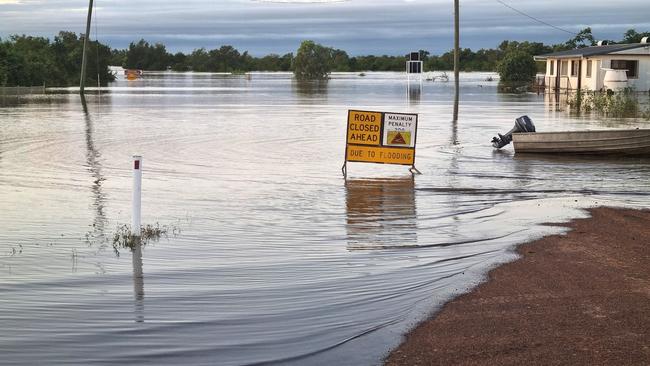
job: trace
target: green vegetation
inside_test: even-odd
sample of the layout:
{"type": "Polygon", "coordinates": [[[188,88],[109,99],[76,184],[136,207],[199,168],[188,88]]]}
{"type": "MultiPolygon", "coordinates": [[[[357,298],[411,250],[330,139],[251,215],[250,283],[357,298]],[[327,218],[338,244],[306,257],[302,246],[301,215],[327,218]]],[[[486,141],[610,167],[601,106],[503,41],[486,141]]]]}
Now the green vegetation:
{"type": "Polygon", "coordinates": [[[168,65],[170,64],[171,55],[167,53],[166,48],[163,44],[157,43],[155,45],[151,45],[142,38],[137,44],[131,43],[126,53],[126,59],[124,63],[124,67],[130,69],[164,70],[166,70],[168,65]]]}
{"type": "Polygon", "coordinates": [[[582,48],[596,45],[596,41],[593,35],[590,27],[587,27],[579,32],[575,37],[567,41],[564,48],[569,49],[582,48]]]}
{"type": "Polygon", "coordinates": [[[298,80],[318,80],[327,79],[333,65],[332,49],[323,46],[312,41],[303,41],[297,52],[294,62],[293,67],[294,74],[298,80]]]}
{"type": "MultiPolygon", "coordinates": [[[[127,49],[112,49],[97,42],[90,42],[87,84],[95,85],[98,73],[102,86],[114,79],[108,71],[107,64],[150,71],[171,69],[176,71],[223,72],[241,73],[251,71],[295,71],[298,78],[321,78],[331,71],[359,72],[374,71],[403,71],[405,67],[405,56],[382,55],[350,56],[343,50],[321,46],[311,41],[304,41],[295,57],[291,52],[283,55],[273,54],[257,58],[246,52],[241,52],[228,44],[212,50],[200,48],[188,53],[170,53],[162,43],[150,43],[143,39],[137,42],[131,43],[127,49]],[[321,60],[314,65],[313,59],[321,60]],[[317,75],[307,77],[311,73],[317,75]]],[[[52,42],[46,38],[14,35],[5,40],[0,40],[0,86],[62,86],[79,85],[82,39],[72,32],[60,32],[52,42]]],[[[470,49],[460,49],[460,71],[508,71],[501,76],[505,80],[528,78],[531,64],[523,62],[524,54],[531,59],[535,55],[593,45],[595,40],[590,28],[585,28],[574,37],[561,44],[548,45],[538,42],[503,41],[497,48],[474,51],[470,49]],[[514,65],[521,65],[522,69],[515,67],[511,76],[509,69],[514,65]]],[[[427,50],[420,50],[425,70],[445,71],[453,69],[453,51],[440,55],[431,55],[427,50]]],[[[639,42],[642,37],[649,36],[650,32],[639,33],[633,29],[626,31],[620,43],[639,42]]],[[[542,61],[536,64],[536,72],[543,72],[546,66],[542,61]]]]}
{"type": "MultiPolygon", "coordinates": [[[[163,54],[164,46],[160,44],[151,45],[143,39],[136,43],[132,43],[127,50],[114,50],[112,64],[147,70],[161,70],[169,68],[179,71],[237,72],[260,71],[292,71],[296,61],[291,53],[282,56],[273,54],[259,58],[251,56],[246,52],[241,53],[233,47],[228,45],[212,50],[201,48],[189,53],[163,54]]],[[[585,28],[574,37],[561,44],[548,45],[538,42],[503,41],[497,48],[474,51],[470,49],[460,49],[460,71],[496,71],[498,62],[510,54],[523,52],[531,56],[558,51],[594,45],[595,39],[590,28],[585,28]]],[[[343,50],[323,46],[307,40],[300,46],[306,51],[320,51],[323,57],[328,53],[329,71],[348,72],[381,71],[403,71],[405,67],[405,56],[373,55],[351,57],[343,50]]],[[[427,50],[420,50],[425,70],[436,70],[440,71],[453,69],[453,50],[440,55],[431,55],[427,50]]],[[[621,42],[638,42],[646,33],[638,33],[633,29],[629,29],[621,42]]],[[[543,72],[546,66],[542,61],[536,64],[537,72],[543,72]]],[[[298,66],[303,61],[298,61],[298,66]]]]}
{"type": "Polygon", "coordinates": [[[497,63],[497,70],[500,76],[501,82],[529,82],[533,80],[537,72],[537,66],[530,54],[522,51],[515,51],[505,55],[502,60],[497,63]]]}
{"type": "Polygon", "coordinates": [[[629,29],[624,35],[624,36],[623,40],[619,43],[640,43],[642,38],[645,37],[650,37],[650,32],[646,32],[638,33],[633,29],[629,29]]]}
{"type": "Polygon", "coordinates": [[[127,50],[113,50],[111,60],[112,65],[117,65],[132,69],[140,69],[150,71],[158,71],[170,69],[174,71],[219,72],[227,72],[238,73],[256,70],[263,71],[290,71],[293,58],[291,53],[283,55],[272,54],[259,58],[252,57],[248,52],[241,53],[231,45],[224,45],[217,49],[209,50],[202,48],[196,49],[187,55],[181,52],[173,54],[167,52],[165,46],[159,43],[152,44],[142,39],[136,43],[131,43],[127,50]]]}
{"type": "MultiPolygon", "coordinates": [[[[0,40],[0,86],[36,86],[40,85],[53,86],[61,86],[78,85],[80,80],[81,60],[83,45],[83,39],[71,32],[60,32],[52,43],[48,38],[19,35],[12,36],[7,40],[0,40]]],[[[87,78],[87,84],[96,85],[98,75],[102,86],[115,79],[108,71],[108,62],[112,53],[109,47],[95,41],[89,43],[87,78]]]]}
{"type": "Polygon", "coordinates": [[[112,242],[114,251],[118,257],[120,253],[119,250],[125,248],[134,250],[137,244],[140,244],[144,246],[152,242],[157,242],[163,237],[168,238],[168,233],[171,233],[174,237],[180,234],[180,228],[174,225],[170,226],[165,225],[161,226],[157,223],[154,225],[146,225],[141,228],[139,237],[134,234],[128,225],[122,225],[118,226],[116,231],[113,236],[112,242]]]}
{"type": "Polygon", "coordinates": [[[645,108],[639,100],[639,94],[631,89],[627,88],[617,92],[607,91],[609,92],[593,91],[578,91],[572,97],[567,100],[567,103],[573,111],[580,112],[593,112],[607,117],[620,118],[630,117],[634,118],[639,117],[645,118],[650,120],[650,107],[646,105],[645,108]]]}

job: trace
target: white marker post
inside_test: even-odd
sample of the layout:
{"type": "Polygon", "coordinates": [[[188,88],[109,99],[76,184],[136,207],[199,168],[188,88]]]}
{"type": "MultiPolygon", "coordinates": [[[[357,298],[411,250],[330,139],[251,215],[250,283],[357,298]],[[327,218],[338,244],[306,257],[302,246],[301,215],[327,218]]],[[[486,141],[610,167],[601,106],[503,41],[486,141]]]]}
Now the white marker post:
{"type": "Polygon", "coordinates": [[[133,180],[132,203],[132,235],[139,237],[141,232],[141,199],[142,177],[142,157],[138,155],[133,155],[133,180]]]}

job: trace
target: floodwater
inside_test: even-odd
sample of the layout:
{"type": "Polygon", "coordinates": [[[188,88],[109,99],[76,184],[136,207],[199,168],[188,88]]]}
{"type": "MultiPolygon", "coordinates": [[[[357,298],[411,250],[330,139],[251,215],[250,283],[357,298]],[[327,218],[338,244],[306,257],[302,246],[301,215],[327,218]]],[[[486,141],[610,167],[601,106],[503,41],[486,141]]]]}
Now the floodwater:
{"type": "Polygon", "coordinates": [[[528,113],[541,132],[555,130],[650,127],[650,122],[637,120],[607,120],[570,114],[542,94],[499,94],[486,73],[463,74],[459,121],[452,122],[453,82],[427,82],[408,86],[403,75],[390,73],[337,74],[325,85],[298,85],[286,74],[254,74],[247,76],[160,73],[132,82],[121,80],[98,93],[92,89],[85,108],[78,95],[69,90],[50,90],[49,94],[0,98],[0,351],[3,365],[85,364],[218,365],[295,364],[377,365],[407,330],[446,301],[476,284],[491,266],[513,259],[513,245],[564,229],[540,225],[585,216],[581,208],[604,204],[635,207],[648,207],[649,159],[570,159],[515,156],[511,147],[496,153],[490,145],[491,137],[510,130],[516,117],[528,113]],[[416,165],[423,174],[412,178],[406,167],[349,163],[347,181],[341,175],[348,108],[420,113],[416,165]],[[112,245],[119,226],[130,223],[131,155],[143,154],[143,224],[166,226],[168,235],[133,250],[112,245]]]}

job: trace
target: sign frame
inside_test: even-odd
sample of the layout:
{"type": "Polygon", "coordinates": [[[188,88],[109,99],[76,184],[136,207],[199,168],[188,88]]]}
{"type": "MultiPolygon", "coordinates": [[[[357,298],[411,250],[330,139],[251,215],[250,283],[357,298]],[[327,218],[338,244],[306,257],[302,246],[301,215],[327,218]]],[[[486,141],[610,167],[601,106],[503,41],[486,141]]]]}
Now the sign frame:
{"type": "Polygon", "coordinates": [[[354,109],[349,109],[347,114],[345,152],[342,170],[344,177],[347,177],[347,162],[353,162],[372,163],[379,164],[398,165],[409,166],[409,172],[413,175],[421,173],[415,166],[417,139],[417,131],[419,119],[419,114],[415,113],[383,112],[354,109]],[[380,129],[378,133],[379,139],[378,144],[356,143],[350,143],[350,123],[352,114],[355,113],[380,114],[381,118],[379,125],[380,129]],[[385,130],[386,118],[387,115],[406,115],[415,117],[415,126],[413,130],[413,146],[402,147],[391,144],[384,140],[387,135],[385,130]],[[355,147],[363,149],[377,149],[381,152],[397,151],[402,150],[412,152],[413,156],[409,163],[405,163],[382,161],[371,161],[367,159],[356,159],[350,160],[348,154],[350,147],[355,147]]]}

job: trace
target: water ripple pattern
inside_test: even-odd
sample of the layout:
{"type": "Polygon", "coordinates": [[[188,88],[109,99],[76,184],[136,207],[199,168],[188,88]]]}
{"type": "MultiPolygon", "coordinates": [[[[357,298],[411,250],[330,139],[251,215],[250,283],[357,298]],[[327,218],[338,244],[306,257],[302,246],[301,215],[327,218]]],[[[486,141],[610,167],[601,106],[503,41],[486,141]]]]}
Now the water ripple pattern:
{"type": "Polygon", "coordinates": [[[285,73],[255,73],[248,75],[152,73],[137,81],[118,80],[112,87],[91,91],[84,104],[72,88],[51,89],[48,93],[0,99],[0,350],[3,364],[20,365],[46,364],[203,365],[313,364],[376,365],[408,329],[453,297],[480,282],[489,268],[514,258],[513,245],[563,229],[541,224],[585,216],[582,208],[605,204],[644,208],[650,201],[647,186],[650,170],[649,159],[544,158],[515,156],[511,148],[495,153],[489,144],[492,135],[511,129],[515,117],[528,113],[540,130],[650,127],[646,120],[604,120],[570,114],[548,96],[532,94],[499,94],[488,73],[463,73],[460,120],[451,122],[453,84],[437,81],[411,86],[399,73],[335,74],[327,84],[297,83],[285,73]],[[347,108],[420,113],[417,166],[424,174],[413,178],[404,167],[349,163],[347,181],[341,177],[347,108]],[[131,154],[143,154],[143,223],[169,228],[167,235],[132,250],[113,245],[113,237],[119,226],[130,222],[131,154]]]}

